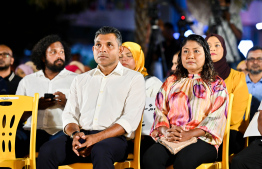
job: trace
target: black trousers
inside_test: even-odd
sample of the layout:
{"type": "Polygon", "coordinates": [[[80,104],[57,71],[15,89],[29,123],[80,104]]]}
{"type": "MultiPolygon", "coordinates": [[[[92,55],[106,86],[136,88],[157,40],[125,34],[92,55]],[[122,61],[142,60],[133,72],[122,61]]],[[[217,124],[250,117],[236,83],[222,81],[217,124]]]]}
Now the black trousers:
{"type": "MultiPolygon", "coordinates": [[[[241,132],[234,130],[230,130],[229,147],[229,155],[233,154],[232,153],[236,154],[238,153],[242,150],[243,150],[245,142],[245,138],[243,138],[243,134],[241,132]]],[[[222,161],[222,152],[223,154],[222,149],[223,143],[222,143],[219,148],[218,154],[218,158],[217,161],[222,161]]]]}
{"type": "MultiPolygon", "coordinates": [[[[38,158],[37,163],[37,169],[57,169],[58,166],[80,162],[81,163],[88,163],[93,162],[93,169],[114,169],[114,162],[118,162],[126,160],[127,155],[127,142],[125,136],[114,137],[103,140],[93,145],[90,156],[84,158],[75,154],[72,149],[72,139],[68,136],[64,135],[59,137],[44,144],[40,149],[38,158]]],[[[101,131],[83,131],[86,135],[91,134],[95,134],[101,131]]]]}
{"type": "MultiPolygon", "coordinates": [[[[30,131],[28,130],[24,130],[23,128],[19,128],[16,133],[16,139],[15,146],[16,156],[17,158],[21,158],[29,154],[30,138],[30,131]]],[[[60,131],[54,135],[51,135],[46,132],[46,131],[39,129],[38,128],[36,135],[36,151],[38,152],[40,148],[44,143],[48,141],[56,138],[62,135],[66,135],[62,132],[64,131],[60,131]]]]}
{"type": "Polygon", "coordinates": [[[233,159],[231,163],[231,169],[261,169],[262,167],[262,143],[260,139],[253,141],[249,146],[236,155],[233,159]]]}
{"type": "Polygon", "coordinates": [[[144,167],[147,169],[166,169],[166,166],[172,165],[173,163],[174,168],[183,169],[194,169],[196,168],[203,163],[208,163],[213,162],[216,160],[217,156],[217,151],[215,147],[199,139],[198,140],[197,142],[186,147],[181,150],[175,155],[171,154],[169,150],[167,149],[162,145],[158,143],[156,143],[148,149],[144,155],[143,160],[144,167]]]}

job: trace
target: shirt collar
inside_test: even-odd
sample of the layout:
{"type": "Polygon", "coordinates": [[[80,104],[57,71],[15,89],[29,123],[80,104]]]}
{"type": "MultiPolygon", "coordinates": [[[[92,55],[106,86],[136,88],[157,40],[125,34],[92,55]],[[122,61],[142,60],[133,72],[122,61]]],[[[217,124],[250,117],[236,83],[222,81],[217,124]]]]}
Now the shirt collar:
{"type": "MultiPolygon", "coordinates": [[[[45,77],[45,75],[43,71],[44,70],[40,70],[36,72],[36,76],[39,77],[45,77]]],[[[67,70],[64,68],[62,71],[61,70],[57,76],[62,76],[60,77],[66,76],[67,72],[66,74],[67,70]]]]}
{"type": "Polygon", "coordinates": [[[10,81],[8,82],[11,82],[15,76],[15,74],[12,70],[9,75],[3,79],[10,81]]]}
{"type": "MultiPolygon", "coordinates": [[[[123,74],[123,70],[124,68],[120,62],[119,61],[115,69],[108,75],[106,76],[109,76],[113,74],[119,75],[122,76],[123,74]]],[[[101,75],[105,76],[101,71],[98,66],[95,68],[94,74],[92,75],[101,75]]]]}
{"type": "MultiPolygon", "coordinates": [[[[246,76],[246,83],[253,83],[250,78],[248,74],[246,76]]],[[[258,81],[261,83],[262,83],[262,78],[258,81]]]]}

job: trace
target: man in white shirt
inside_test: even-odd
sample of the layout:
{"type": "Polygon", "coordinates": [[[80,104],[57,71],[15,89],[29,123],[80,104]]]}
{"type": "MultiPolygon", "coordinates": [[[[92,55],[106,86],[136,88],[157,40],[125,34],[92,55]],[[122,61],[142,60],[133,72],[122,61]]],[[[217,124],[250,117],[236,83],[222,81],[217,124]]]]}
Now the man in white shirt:
{"type": "Polygon", "coordinates": [[[257,136],[255,137],[256,139],[250,143],[248,147],[244,149],[240,152],[234,157],[231,163],[231,167],[229,168],[236,169],[261,169],[262,167],[262,160],[261,162],[262,156],[262,138],[261,140],[262,132],[262,101],[258,109],[259,113],[258,119],[257,122],[258,130],[261,136],[257,136]]]}
{"type": "MultiPolygon", "coordinates": [[[[40,146],[49,140],[53,139],[61,135],[64,135],[63,131],[62,118],[62,113],[66,103],[69,92],[70,86],[74,78],[77,74],[69,71],[64,68],[66,64],[70,61],[70,48],[63,42],[59,36],[55,35],[49,35],[40,40],[34,47],[32,51],[32,60],[40,71],[26,76],[21,80],[16,91],[16,95],[34,96],[34,93],[39,93],[40,99],[39,97],[38,115],[36,148],[38,152],[40,146]],[[50,94],[51,98],[53,95],[53,99],[44,97],[46,93],[50,94]]],[[[22,157],[28,153],[29,147],[30,132],[31,120],[31,113],[25,113],[22,118],[22,122],[27,121],[23,128],[20,126],[17,132],[16,145],[16,157],[22,157]]]]}
{"type": "Polygon", "coordinates": [[[126,156],[127,144],[126,137],[130,137],[132,133],[136,130],[140,121],[145,104],[145,84],[143,76],[138,72],[129,69],[122,66],[119,61],[119,56],[124,48],[121,47],[122,39],[120,32],[116,29],[112,27],[102,27],[96,32],[93,49],[94,59],[98,64],[97,68],[80,75],[75,78],[71,86],[69,98],[63,113],[63,121],[64,131],[68,136],[62,136],[54,140],[49,141],[42,146],[39,153],[37,164],[37,169],[57,169],[59,165],[69,164],[79,162],[92,162],[94,169],[114,169],[114,162],[125,160],[126,156]]]}

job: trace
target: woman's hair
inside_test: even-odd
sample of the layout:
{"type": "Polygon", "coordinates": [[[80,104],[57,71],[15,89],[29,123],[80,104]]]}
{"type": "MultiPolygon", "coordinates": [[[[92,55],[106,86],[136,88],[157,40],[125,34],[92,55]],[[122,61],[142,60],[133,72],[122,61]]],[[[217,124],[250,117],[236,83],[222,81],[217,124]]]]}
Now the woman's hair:
{"type": "Polygon", "coordinates": [[[61,38],[57,35],[49,35],[43,38],[39,41],[37,43],[33,48],[32,51],[31,59],[36,66],[37,69],[40,70],[44,70],[45,66],[45,63],[43,62],[43,58],[46,58],[46,51],[49,46],[53,43],[58,42],[60,42],[64,48],[65,58],[65,65],[67,65],[71,58],[71,51],[67,44],[61,40],[61,38]]]}
{"type": "MultiPolygon", "coordinates": [[[[215,81],[217,74],[214,68],[210,53],[209,46],[208,44],[202,36],[193,34],[191,35],[190,35],[186,38],[183,41],[181,45],[180,52],[181,50],[182,52],[182,47],[189,41],[194,41],[198,43],[199,45],[203,47],[205,55],[205,62],[203,66],[203,68],[201,72],[201,78],[206,81],[215,81]]],[[[184,68],[182,64],[181,53],[181,52],[178,55],[178,59],[177,63],[178,63],[176,71],[175,70],[174,75],[177,77],[178,81],[179,79],[188,77],[188,73],[187,69],[184,68]]]]}

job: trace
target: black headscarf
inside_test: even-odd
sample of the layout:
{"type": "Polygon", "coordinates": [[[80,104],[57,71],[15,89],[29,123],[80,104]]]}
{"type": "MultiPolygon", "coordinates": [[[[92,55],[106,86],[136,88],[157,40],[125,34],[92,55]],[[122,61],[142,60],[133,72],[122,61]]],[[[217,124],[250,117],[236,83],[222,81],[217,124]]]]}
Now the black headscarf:
{"type": "Polygon", "coordinates": [[[215,69],[218,73],[220,77],[224,80],[229,76],[231,69],[226,60],[226,56],[227,52],[225,44],[225,42],[222,36],[216,34],[210,33],[212,34],[207,35],[205,39],[207,41],[210,37],[215,36],[220,42],[224,50],[223,52],[223,56],[219,61],[215,62],[212,63],[214,63],[214,67],[215,69]]]}

